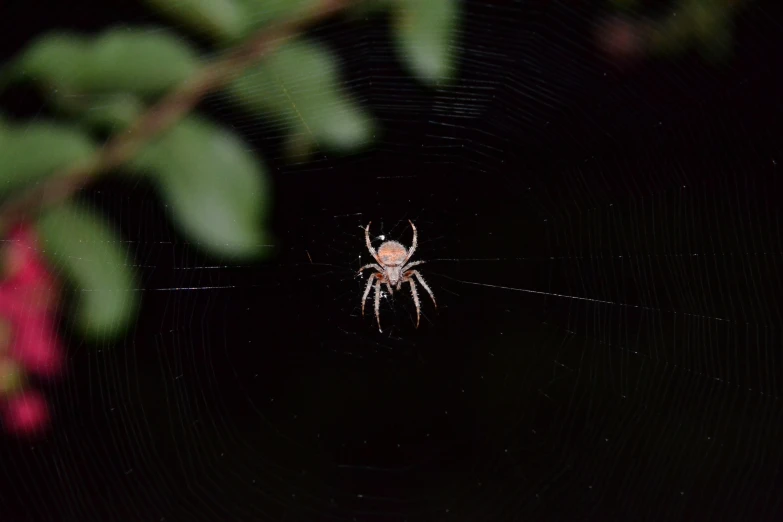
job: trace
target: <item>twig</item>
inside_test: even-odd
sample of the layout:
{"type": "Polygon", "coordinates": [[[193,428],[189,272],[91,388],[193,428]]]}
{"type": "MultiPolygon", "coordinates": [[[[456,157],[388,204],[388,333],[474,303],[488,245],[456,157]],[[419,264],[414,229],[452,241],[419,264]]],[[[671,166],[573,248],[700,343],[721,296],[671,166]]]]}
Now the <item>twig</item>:
{"type": "Polygon", "coordinates": [[[27,218],[45,208],[66,200],[85,187],[100,174],[119,167],[128,161],[155,136],[169,128],[190,112],[206,95],[225,86],[240,75],[245,70],[270,54],[284,41],[297,35],[307,28],[343,10],[357,1],[354,0],[321,0],[312,8],[289,20],[261,29],[258,33],[203,68],[193,77],[172,91],[145,112],[124,132],[115,136],[87,162],[71,166],[53,175],[45,181],[13,198],[0,208],[0,232],[4,233],[9,225],[27,218]]]}

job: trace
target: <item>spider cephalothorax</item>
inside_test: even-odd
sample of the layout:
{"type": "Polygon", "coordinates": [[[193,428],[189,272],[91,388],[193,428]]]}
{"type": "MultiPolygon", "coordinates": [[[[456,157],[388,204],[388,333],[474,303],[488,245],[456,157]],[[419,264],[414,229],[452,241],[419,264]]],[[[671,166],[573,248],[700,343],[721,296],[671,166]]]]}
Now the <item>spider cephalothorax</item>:
{"type": "Polygon", "coordinates": [[[425,262],[423,261],[408,262],[416,250],[417,244],[417,229],[409,219],[413,232],[413,241],[409,250],[397,241],[387,241],[381,244],[377,251],[372,246],[369,233],[371,221],[365,229],[365,236],[366,246],[377,263],[370,263],[360,268],[359,273],[371,267],[377,271],[370,276],[367,282],[362,299],[362,315],[364,315],[365,302],[375,282],[374,308],[379,331],[381,331],[379,314],[380,302],[380,290],[381,284],[385,284],[391,295],[394,289],[399,290],[403,282],[410,282],[411,291],[417,314],[417,328],[420,321],[420,303],[415,282],[413,278],[414,276],[428,293],[437,307],[433,293],[417,270],[410,269],[425,262]]]}

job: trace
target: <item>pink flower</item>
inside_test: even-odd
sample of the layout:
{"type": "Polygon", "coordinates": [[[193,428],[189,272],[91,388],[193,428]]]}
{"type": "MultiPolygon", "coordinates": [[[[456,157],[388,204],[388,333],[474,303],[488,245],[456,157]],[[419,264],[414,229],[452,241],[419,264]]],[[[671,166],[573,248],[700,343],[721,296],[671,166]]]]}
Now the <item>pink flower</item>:
{"type": "Polygon", "coordinates": [[[27,284],[49,279],[49,274],[39,255],[37,248],[37,241],[34,233],[29,226],[18,226],[10,233],[7,240],[11,245],[7,252],[4,260],[6,268],[11,275],[10,279],[15,279],[18,283],[27,284]]]}
{"type": "Polygon", "coordinates": [[[34,230],[28,226],[20,226],[13,230],[1,251],[2,272],[0,282],[0,381],[0,404],[5,427],[8,431],[18,434],[32,434],[40,431],[48,424],[49,412],[45,398],[37,391],[28,387],[25,374],[33,374],[44,377],[53,377],[61,372],[64,362],[63,348],[56,332],[56,311],[58,293],[54,278],[50,274],[38,250],[34,230]]]}
{"type": "Polygon", "coordinates": [[[0,314],[13,313],[23,314],[28,313],[31,309],[48,310],[52,309],[56,303],[56,290],[54,281],[43,262],[37,248],[37,241],[33,232],[29,227],[17,227],[8,237],[6,247],[3,251],[3,259],[4,277],[0,284],[0,314]]]}
{"type": "Polygon", "coordinates": [[[45,399],[38,391],[32,390],[27,390],[20,394],[9,397],[3,406],[2,410],[6,429],[11,432],[29,434],[41,431],[48,424],[49,416],[49,410],[45,399]]]}
{"type": "Polygon", "coordinates": [[[15,325],[14,338],[9,351],[11,356],[19,362],[28,372],[45,377],[54,377],[60,372],[63,365],[63,350],[57,337],[52,319],[47,315],[37,313],[24,316],[19,318],[15,325]]]}
{"type": "Polygon", "coordinates": [[[63,364],[62,347],[56,334],[55,321],[52,313],[56,304],[56,292],[54,282],[41,259],[33,231],[28,227],[19,227],[10,234],[8,246],[5,250],[3,259],[8,277],[0,282],[0,315],[11,323],[10,355],[24,366],[25,370],[42,376],[51,377],[60,372],[63,364]]]}
{"type": "Polygon", "coordinates": [[[597,43],[599,48],[611,58],[621,63],[637,57],[644,52],[645,34],[644,26],[620,16],[614,16],[604,20],[598,27],[597,34],[597,43]]]}

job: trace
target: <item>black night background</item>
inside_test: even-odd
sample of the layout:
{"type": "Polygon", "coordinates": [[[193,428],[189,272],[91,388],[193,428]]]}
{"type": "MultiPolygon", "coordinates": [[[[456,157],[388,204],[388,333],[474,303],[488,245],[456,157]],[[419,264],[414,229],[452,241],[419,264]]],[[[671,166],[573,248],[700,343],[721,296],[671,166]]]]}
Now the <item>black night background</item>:
{"type": "MultiPolygon", "coordinates": [[[[140,318],[119,342],[84,342],[62,321],[69,370],[45,387],[53,420],[45,434],[30,439],[2,436],[1,520],[197,521],[202,520],[346,521],[645,520],[777,520],[781,518],[782,351],[780,194],[781,144],[780,18],[758,0],[737,13],[730,57],[712,62],[693,50],[620,62],[600,50],[601,23],[614,15],[610,2],[480,1],[461,3],[458,75],[453,85],[428,87],[413,79],[394,56],[388,18],[333,20],[312,32],[339,55],[344,84],[376,117],[379,135],[367,151],[343,156],[321,152],[296,165],[283,160],[278,126],[242,115],[218,96],[209,96],[198,109],[230,127],[264,158],[273,184],[272,255],[257,263],[218,260],[189,244],[167,218],[167,208],[151,186],[110,176],[77,196],[116,225],[139,272],[140,318]],[[415,312],[407,287],[382,303],[380,333],[369,302],[364,319],[359,310],[365,279],[354,272],[368,261],[362,228],[371,220],[373,234],[411,244],[410,218],[418,227],[420,269],[438,300],[437,311],[421,289],[423,324],[414,329],[415,312]]],[[[111,25],[167,25],[151,10],[136,1],[54,3],[37,0],[0,6],[5,62],[37,35],[56,28],[92,33],[111,25]]],[[[49,114],[40,96],[21,84],[0,93],[0,107],[9,118],[40,118],[49,114]]]]}

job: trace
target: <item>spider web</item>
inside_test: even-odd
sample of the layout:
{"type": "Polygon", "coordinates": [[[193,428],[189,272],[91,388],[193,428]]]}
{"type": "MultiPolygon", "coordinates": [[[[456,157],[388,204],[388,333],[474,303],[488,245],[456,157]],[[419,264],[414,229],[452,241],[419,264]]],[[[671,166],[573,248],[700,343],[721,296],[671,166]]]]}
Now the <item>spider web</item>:
{"type": "MultiPolygon", "coordinates": [[[[107,180],[80,198],[118,225],[141,275],[142,318],[124,341],[88,346],[64,324],[70,367],[67,379],[47,385],[56,423],[44,440],[7,443],[1,505],[10,520],[344,520],[348,521],[489,520],[772,520],[780,516],[781,357],[779,167],[781,148],[779,82],[767,74],[779,48],[775,23],[760,2],[739,18],[735,55],[728,66],[714,66],[693,55],[621,69],[595,52],[594,29],[608,10],[569,2],[467,3],[460,37],[461,71],[457,85],[426,90],[403,69],[390,42],[387,20],[329,25],[313,35],[339,51],[345,83],[383,128],[372,151],[346,158],[324,153],[298,165],[284,164],[278,149],[285,128],[239,116],[223,98],[209,99],[203,110],[234,127],[268,162],[275,186],[274,256],[262,264],[236,264],[206,256],[173,228],[164,206],[149,187],[107,180]],[[391,239],[410,246],[409,218],[419,229],[419,246],[414,257],[438,301],[437,311],[422,290],[422,325],[415,329],[415,312],[408,288],[382,299],[380,333],[369,301],[365,318],[359,308],[366,278],[355,271],[369,260],[362,229],[371,221],[375,244],[391,239]]],[[[92,30],[113,23],[155,22],[145,10],[130,4],[32,8],[17,38],[20,47],[33,32],[70,25],[92,30]]],[[[17,111],[36,115],[41,102],[26,100],[17,111]]]]}

